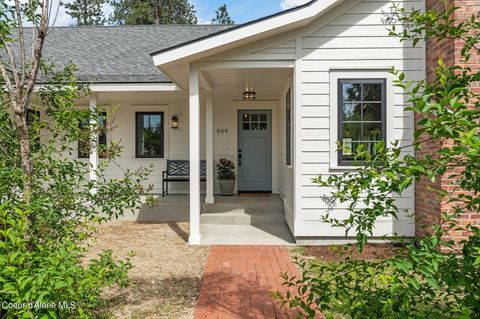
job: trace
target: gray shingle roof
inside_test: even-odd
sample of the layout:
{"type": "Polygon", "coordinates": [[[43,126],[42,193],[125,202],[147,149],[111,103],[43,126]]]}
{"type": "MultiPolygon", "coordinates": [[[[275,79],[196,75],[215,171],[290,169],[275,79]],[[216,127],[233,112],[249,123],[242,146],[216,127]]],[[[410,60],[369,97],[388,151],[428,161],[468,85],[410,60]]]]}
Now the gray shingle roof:
{"type": "Polygon", "coordinates": [[[232,27],[223,25],[161,25],[159,26],[109,26],[87,27],[56,27],[47,38],[43,54],[45,58],[51,58],[55,65],[59,66],[71,61],[76,64],[79,69],[79,79],[86,81],[100,83],[124,83],[157,82],[169,82],[171,81],[154,66],[150,53],[173,46],[232,27]]]}

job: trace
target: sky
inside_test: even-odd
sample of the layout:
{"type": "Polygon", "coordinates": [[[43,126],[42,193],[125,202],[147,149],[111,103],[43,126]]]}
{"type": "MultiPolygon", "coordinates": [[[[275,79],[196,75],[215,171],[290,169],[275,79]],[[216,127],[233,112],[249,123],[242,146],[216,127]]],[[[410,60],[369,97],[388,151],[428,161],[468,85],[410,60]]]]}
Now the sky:
{"type": "MultiPolygon", "coordinates": [[[[215,12],[221,5],[226,4],[230,15],[236,23],[242,23],[257,19],[265,16],[279,12],[286,9],[300,5],[309,1],[310,0],[224,0],[189,0],[195,7],[199,25],[200,24],[210,24],[212,19],[215,17],[215,12]]],[[[64,26],[75,25],[75,20],[68,15],[63,7],[60,7],[55,24],[55,26],[64,26]]],[[[108,16],[111,11],[110,6],[104,6],[104,13],[108,16]]],[[[55,8],[61,0],[53,0],[55,8]]],[[[67,3],[72,0],[63,0],[62,3],[67,3]]]]}

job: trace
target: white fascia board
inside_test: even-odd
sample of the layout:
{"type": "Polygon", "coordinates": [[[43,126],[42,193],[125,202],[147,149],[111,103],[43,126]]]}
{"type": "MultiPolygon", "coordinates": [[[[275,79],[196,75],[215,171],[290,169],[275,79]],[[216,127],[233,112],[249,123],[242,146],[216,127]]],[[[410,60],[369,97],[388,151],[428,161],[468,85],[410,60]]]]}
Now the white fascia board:
{"type": "Polygon", "coordinates": [[[230,31],[223,32],[216,35],[175,48],[152,55],[154,63],[157,67],[204,52],[226,46],[243,41],[247,42],[256,40],[263,35],[268,36],[272,36],[280,32],[285,32],[285,29],[300,27],[309,23],[315,18],[345,0],[323,0],[311,3],[309,6],[283,14],[276,15],[258,22],[239,27],[230,31]]]}
{"type": "Polygon", "coordinates": [[[121,83],[119,84],[93,84],[89,85],[89,89],[93,92],[141,92],[164,91],[176,91],[180,89],[173,83],[121,83]]]}
{"type": "MultiPolygon", "coordinates": [[[[181,90],[178,86],[173,83],[106,83],[102,84],[89,84],[88,87],[91,92],[141,92],[164,91],[179,91],[181,90]]],[[[49,84],[40,84],[34,86],[34,92],[38,92],[41,88],[46,86],[49,84]]]]}

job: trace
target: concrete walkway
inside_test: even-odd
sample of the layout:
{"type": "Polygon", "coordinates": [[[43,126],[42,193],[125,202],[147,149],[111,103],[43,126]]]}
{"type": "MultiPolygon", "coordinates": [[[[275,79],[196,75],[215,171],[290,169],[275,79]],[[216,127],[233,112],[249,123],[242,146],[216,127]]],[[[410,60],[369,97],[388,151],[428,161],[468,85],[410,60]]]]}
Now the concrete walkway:
{"type": "Polygon", "coordinates": [[[211,250],[203,276],[200,293],[195,313],[195,319],[263,318],[296,318],[295,312],[280,307],[280,303],[271,299],[271,294],[278,290],[282,292],[286,292],[286,287],[282,285],[283,281],[279,273],[287,272],[298,276],[298,272],[286,248],[282,246],[213,246],[211,250]]]}

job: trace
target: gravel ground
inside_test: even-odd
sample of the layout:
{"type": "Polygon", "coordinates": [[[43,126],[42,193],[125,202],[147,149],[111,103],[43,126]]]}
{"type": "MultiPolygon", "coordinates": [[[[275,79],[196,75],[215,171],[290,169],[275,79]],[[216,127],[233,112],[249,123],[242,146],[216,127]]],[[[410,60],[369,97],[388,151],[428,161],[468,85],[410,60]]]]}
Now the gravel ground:
{"type": "Polygon", "coordinates": [[[170,318],[181,319],[192,318],[200,286],[201,276],[204,269],[210,247],[188,246],[186,242],[188,235],[188,223],[140,224],[129,222],[111,222],[98,227],[99,231],[93,244],[88,257],[92,257],[102,250],[111,249],[116,257],[125,258],[132,250],[136,254],[132,260],[134,267],[129,274],[134,284],[125,289],[110,288],[105,291],[103,296],[108,305],[101,317],[110,318],[170,318]]]}

